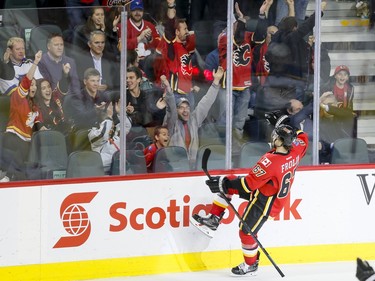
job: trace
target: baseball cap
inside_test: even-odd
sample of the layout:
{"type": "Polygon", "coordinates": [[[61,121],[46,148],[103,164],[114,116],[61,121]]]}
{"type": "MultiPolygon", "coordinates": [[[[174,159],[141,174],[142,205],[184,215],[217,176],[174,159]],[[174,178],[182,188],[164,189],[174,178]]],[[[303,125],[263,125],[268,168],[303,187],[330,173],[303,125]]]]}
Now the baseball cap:
{"type": "Polygon", "coordinates": [[[189,100],[187,98],[181,97],[176,100],[176,105],[177,107],[181,106],[182,103],[186,103],[190,106],[189,100]]]}
{"type": "Polygon", "coordinates": [[[335,76],[338,72],[342,71],[342,70],[347,72],[349,76],[350,74],[349,68],[345,65],[340,65],[338,66],[337,66],[334,72],[334,74],[335,76]]]}
{"type": "Polygon", "coordinates": [[[130,11],[136,10],[137,9],[142,10],[144,9],[143,4],[144,3],[140,0],[133,0],[130,5],[130,11]]]}

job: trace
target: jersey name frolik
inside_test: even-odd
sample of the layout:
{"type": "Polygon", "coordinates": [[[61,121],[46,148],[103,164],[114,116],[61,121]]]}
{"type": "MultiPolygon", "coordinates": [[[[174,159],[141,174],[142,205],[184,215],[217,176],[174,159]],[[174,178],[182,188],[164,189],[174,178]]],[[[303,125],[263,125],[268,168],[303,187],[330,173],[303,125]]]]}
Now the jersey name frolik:
{"type": "MultiPolygon", "coordinates": [[[[299,158],[299,156],[295,157],[297,158],[293,158],[289,161],[288,161],[281,165],[281,170],[283,174],[286,170],[292,169],[298,165],[300,161],[299,158]]],[[[288,157],[287,160],[289,159],[288,157]]]]}

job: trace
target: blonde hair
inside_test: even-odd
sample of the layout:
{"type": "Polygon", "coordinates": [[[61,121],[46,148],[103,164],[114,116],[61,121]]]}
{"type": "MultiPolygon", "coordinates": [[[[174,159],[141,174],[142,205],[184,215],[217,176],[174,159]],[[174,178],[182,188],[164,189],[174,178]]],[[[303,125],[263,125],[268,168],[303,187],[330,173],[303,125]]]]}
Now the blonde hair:
{"type": "Polygon", "coordinates": [[[12,49],[15,43],[21,43],[25,44],[25,42],[23,38],[19,37],[12,37],[8,40],[7,45],[7,47],[11,49],[12,49]]]}

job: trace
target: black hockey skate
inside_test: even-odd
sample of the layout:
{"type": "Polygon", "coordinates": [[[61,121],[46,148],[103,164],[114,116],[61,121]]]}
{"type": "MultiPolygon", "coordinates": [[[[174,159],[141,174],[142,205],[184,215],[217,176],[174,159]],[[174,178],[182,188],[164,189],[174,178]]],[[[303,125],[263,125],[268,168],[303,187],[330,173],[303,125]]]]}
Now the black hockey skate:
{"type": "Polygon", "coordinates": [[[190,222],[201,231],[206,235],[211,238],[212,238],[220,223],[221,219],[222,218],[212,214],[211,214],[205,217],[203,217],[197,214],[195,214],[190,218],[190,222]]]}
{"type": "Polygon", "coordinates": [[[249,265],[244,262],[233,268],[232,269],[231,271],[233,276],[253,276],[257,275],[258,265],[258,261],[256,261],[253,265],[249,265]]]}

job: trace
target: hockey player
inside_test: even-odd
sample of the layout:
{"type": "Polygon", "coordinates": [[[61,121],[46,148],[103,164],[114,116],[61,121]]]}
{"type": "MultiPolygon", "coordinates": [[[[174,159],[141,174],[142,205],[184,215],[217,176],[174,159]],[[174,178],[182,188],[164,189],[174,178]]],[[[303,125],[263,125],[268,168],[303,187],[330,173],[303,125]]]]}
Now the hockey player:
{"type": "Polygon", "coordinates": [[[232,274],[236,276],[243,275],[256,275],[258,267],[260,253],[258,250],[258,245],[255,240],[246,230],[250,229],[252,233],[256,236],[263,225],[269,218],[271,219],[278,215],[282,209],[288,196],[294,180],[295,172],[302,158],[305,154],[308,146],[308,135],[302,131],[295,131],[291,126],[286,124],[288,119],[286,116],[281,116],[276,123],[272,135],[272,145],[273,149],[266,153],[249,172],[246,176],[226,175],[228,176],[215,176],[205,182],[210,188],[212,193],[219,193],[214,200],[210,211],[207,216],[202,216],[195,214],[190,218],[191,223],[208,236],[212,237],[214,233],[217,229],[228,205],[222,196],[226,195],[229,200],[235,193],[241,198],[249,201],[247,206],[244,212],[243,219],[246,223],[247,227],[240,223],[239,227],[240,229],[239,234],[242,244],[242,249],[244,258],[244,262],[231,269],[232,274]]]}

